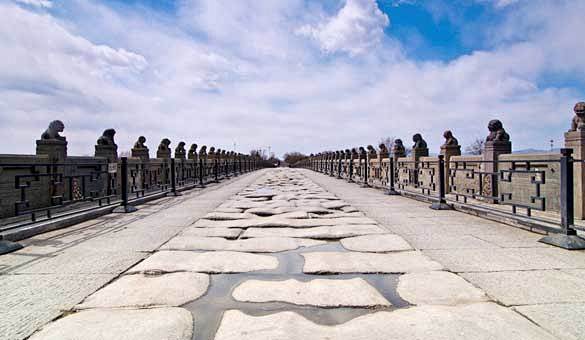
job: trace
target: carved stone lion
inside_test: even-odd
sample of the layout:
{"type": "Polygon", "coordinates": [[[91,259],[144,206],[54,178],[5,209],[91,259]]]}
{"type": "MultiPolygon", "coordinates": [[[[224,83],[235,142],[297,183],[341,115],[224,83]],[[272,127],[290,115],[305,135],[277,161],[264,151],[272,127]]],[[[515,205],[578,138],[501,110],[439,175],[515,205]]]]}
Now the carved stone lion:
{"type": "Polygon", "coordinates": [[[510,137],[503,127],[503,125],[501,121],[497,120],[491,120],[488,125],[488,129],[490,132],[486,139],[487,142],[508,142],[510,141],[510,137]]]}
{"type": "Polygon", "coordinates": [[[569,131],[581,131],[585,130],[585,102],[580,102],[576,104],[575,103],[574,110],[575,115],[572,121],[571,128],[569,131]]]}
{"type": "Polygon", "coordinates": [[[169,152],[171,151],[169,145],[170,147],[171,142],[168,138],[164,138],[159,145],[158,150],[162,152],[169,152]]]}
{"type": "Polygon", "coordinates": [[[134,149],[148,149],[145,144],[146,140],[147,139],[143,136],[140,136],[134,145],[134,149]]]}
{"type": "Polygon", "coordinates": [[[455,138],[450,130],[448,130],[444,132],[443,136],[445,139],[445,143],[442,145],[447,146],[455,146],[459,145],[458,140],[455,138]]]}
{"type": "Polygon", "coordinates": [[[208,146],[204,145],[200,148],[199,155],[202,156],[206,156],[207,154],[207,147],[208,146]]]}
{"type": "Polygon", "coordinates": [[[60,136],[59,133],[63,132],[65,127],[62,121],[58,120],[55,120],[50,123],[48,127],[45,131],[41,136],[42,141],[43,140],[55,140],[64,141],[67,139],[63,136],[60,136]]]}
{"type": "Polygon", "coordinates": [[[103,133],[101,137],[97,140],[97,144],[99,145],[116,146],[114,139],[116,132],[114,129],[106,129],[103,133]]]}
{"type": "Polygon", "coordinates": [[[177,146],[175,149],[175,158],[178,158],[184,156],[185,156],[186,152],[185,147],[186,143],[181,141],[177,146]],[[176,156],[180,156],[178,157],[176,156]]]}
{"type": "Polygon", "coordinates": [[[377,157],[377,153],[375,149],[372,145],[368,145],[367,148],[368,152],[368,156],[371,158],[375,158],[377,157]]]}
{"type": "Polygon", "coordinates": [[[426,149],[427,147],[427,145],[426,141],[422,138],[422,135],[417,133],[418,134],[413,135],[413,141],[415,144],[413,145],[413,149],[426,149]]]}
{"type": "Polygon", "coordinates": [[[188,155],[190,158],[194,156],[195,155],[197,155],[197,151],[198,145],[196,144],[192,144],[188,152],[188,155]]]}
{"type": "Polygon", "coordinates": [[[367,153],[364,147],[359,147],[359,156],[365,158],[367,154],[367,153]]]}
{"type": "Polygon", "coordinates": [[[388,158],[389,152],[388,154],[388,150],[385,144],[383,143],[382,142],[379,146],[379,155],[383,158],[388,158]]]}
{"type": "Polygon", "coordinates": [[[403,157],[406,155],[406,151],[402,140],[400,139],[396,139],[394,142],[394,144],[392,150],[394,157],[403,157]]]}

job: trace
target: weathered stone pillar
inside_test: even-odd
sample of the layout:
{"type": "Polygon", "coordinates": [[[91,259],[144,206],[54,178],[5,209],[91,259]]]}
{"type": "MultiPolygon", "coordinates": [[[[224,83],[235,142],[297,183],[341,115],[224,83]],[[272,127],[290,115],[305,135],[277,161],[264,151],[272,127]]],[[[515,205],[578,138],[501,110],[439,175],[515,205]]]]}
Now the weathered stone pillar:
{"type": "MultiPolygon", "coordinates": [[[[483,171],[490,173],[494,173],[498,172],[498,163],[496,162],[501,154],[508,154],[512,152],[512,145],[510,141],[510,137],[506,132],[501,121],[497,120],[493,120],[489,122],[488,127],[490,133],[486,139],[486,142],[484,147],[483,160],[487,162],[483,164],[483,171]]],[[[484,179],[484,184],[482,189],[483,195],[497,197],[498,193],[498,188],[497,175],[493,176],[487,175],[484,179]]],[[[495,203],[495,200],[488,200],[488,202],[495,203]]]]}
{"type": "Polygon", "coordinates": [[[585,102],[580,102],[575,105],[574,109],[575,115],[572,121],[571,128],[568,132],[565,133],[565,147],[573,150],[573,156],[575,160],[574,165],[574,217],[580,219],[585,219],[585,162],[581,162],[585,159],[585,102]]]}
{"type": "Polygon", "coordinates": [[[168,159],[172,158],[171,157],[171,150],[169,146],[170,146],[171,142],[169,139],[165,138],[161,142],[158,148],[157,153],[157,158],[168,159]]]}
{"type": "Polygon", "coordinates": [[[108,159],[108,163],[116,163],[118,159],[118,155],[117,151],[118,147],[115,142],[114,138],[116,131],[113,129],[106,129],[103,133],[101,137],[97,140],[97,144],[95,146],[95,157],[102,157],[108,159]]]}
{"type": "Polygon", "coordinates": [[[445,143],[441,147],[440,154],[444,156],[445,164],[445,191],[446,193],[450,192],[450,176],[449,172],[450,166],[450,161],[451,157],[456,156],[461,156],[461,147],[459,144],[457,139],[455,138],[450,130],[444,132],[443,136],[445,139],[445,143]]]}
{"type": "Polygon", "coordinates": [[[131,151],[132,158],[133,157],[139,158],[144,161],[149,159],[149,151],[148,147],[144,144],[146,142],[146,138],[144,136],[140,136],[131,151]]]}
{"type": "Polygon", "coordinates": [[[64,131],[64,124],[59,120],[55,120],[49,124],[49,126],[45,132],[41,135],[41,139],[36,141],[36,155],[43,155],[48,156],[49,162],[56,163],[64,161],[67,157],[67,142],[65,137],[58,134],[64,131]]]}

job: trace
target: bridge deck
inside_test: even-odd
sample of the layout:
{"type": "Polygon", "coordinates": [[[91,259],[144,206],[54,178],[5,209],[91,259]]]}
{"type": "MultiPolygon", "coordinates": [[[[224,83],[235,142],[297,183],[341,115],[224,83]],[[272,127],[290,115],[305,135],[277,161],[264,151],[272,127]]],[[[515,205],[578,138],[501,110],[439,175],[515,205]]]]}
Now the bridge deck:
{"type": "Polygon", "coordinates": [[[24,339],[37,330],[32,339],[285,339],[585,339],[583,320],[585,313],[585,252],[560,250],[537,242],[540,235],[457,212],[430,210],[427,204],[397,196],[386,196],[379,190],[367,189],[306,170],[276,169],[256,172],[208,189],[150,203],[134,214],[106,216],[68,229],[33,237],[22,251],[0,257],[1,338],[24,339]]]}

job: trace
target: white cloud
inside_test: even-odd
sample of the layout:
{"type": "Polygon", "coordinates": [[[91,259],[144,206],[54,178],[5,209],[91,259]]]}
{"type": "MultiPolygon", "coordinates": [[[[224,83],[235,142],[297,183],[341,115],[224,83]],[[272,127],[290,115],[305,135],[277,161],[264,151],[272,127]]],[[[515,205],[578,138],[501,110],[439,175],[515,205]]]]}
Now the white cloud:
{"type": "Polygon", "coordinates": [[[539,79],[548,72],[585,72],[585,65],[577,52],[583,43],[575,33],[583,26],[579,16],[584,5],[566,2],[555,11],[526,4],[498,29],[504,40],[495,42],[491,50],[473,52],[448,62],[414,62],[400,54],[400,47],[381,34],[388,22],[373,1],[353,0],[340,4],[336,14],[314,2],[258,0],[227,1],[219,0],[191,0],[183,2],[176,18],[137,8],[125,11],[94,2],[82,1],[69,3],[66,12],[76,14],[67,18],[44,14],[13,5],[0,5],[0,71],[0,133],[13,143],[0,144],[0,152],[34,153],[34,141],[50,121],[57,118],[65,120],[70,154],[89,154],[102,129],[113,127],[118,130],[117,139],[121,150],[128,150],[139,135],[145,135],[152,151],[163,137],[228,148],[235,140],[239,151],[271,146],[278,154],[294,150],[308,152],[323,148],[334,148],[376,143],[379,136],[394,135],[407,140],[414,132],[422,132],[434,150],[439,148],[442,130],[450,128],[464,145],[486,132],[486,124],[492,118],[502,118],[516,148],[539,147],[552,138],[558,141],[571,118],[570,109],[580,94],[572,88],[540,88],[539,79]],[[308,27],[318,46],[296,32],[299,27],[308,27]]]}
{"type": "Polygon", "coordinates": [[[14,0],[17,2],[26,5],[43,8],[52,8],[53,4],[53,2],[49,0],[14,0]]]}
{"type": "Polygon", "coordinates": [[[310,37],[316,40],[320,45],[323,51],[330,53],[342,51],[354,55],[361,54],[371,49],[380,43],[384,35],[384,28],[389,25],[389,18],[379,9],[375,0],[347,0],[344,7],[334,16],[315,26],[310,25],[306,25],[300,28],[297,32],[302,35],[310,37]]]}

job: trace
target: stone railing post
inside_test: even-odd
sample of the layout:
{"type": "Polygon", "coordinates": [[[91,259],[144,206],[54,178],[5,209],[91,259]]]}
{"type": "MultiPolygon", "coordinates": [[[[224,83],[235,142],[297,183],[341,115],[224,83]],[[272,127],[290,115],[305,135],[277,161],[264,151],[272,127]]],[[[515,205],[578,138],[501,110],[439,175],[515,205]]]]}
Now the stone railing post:
{"type": "Polygon", "coordinates": [[[116,163],[118,159],[118,152],[117,154],[118,147],[115,142],[114,138],[116,131],[113,129],[106,129],[98,140],[95,146],[95,157],[102,157],[107,159],[109,163],[116,163]]]}
{"type": "Polygon", "coordinates": [[[444,156],[444,167],[445,193],[447,193],[450,191],[450,160],[452,156],[461,156],[461,147],[459,144],[457,139],[455,138],[450,130],[444,132],[443,136],[445,139],[445,143],[441,147],[440,155],[444,156]]]}
{"type": "Polygon", "coordinates": [[[143,162],[144,161],[149,159],[149,150],[147,146],[145,145],[146,139],[144,136],[140,136],[134,146],[131,150],[131,153],[132,157],[140,158],[143,162]]]}
{"type": "Polygon", "coordinates": [[[412,185],[415,187],[419,187],[419,159],[422,157],[428,157],[429,151],[426,141],[423,139],[421,134],[417,133],[417,134],[413,135],[413,142],[415,143],[412,148],[412,152],[411,157],[413,163],[409,165],[412,171],[410,180],[412,185]]]}
{"type": "Polygon", "coordinates": [[[576,219],[585,219],[585,102],[580,102],[575,105],[574,110],[575,115],[572,122],[570,130],[565,133],[565,147],[573,150],[574,164],[574,214],[576,219]]]}
{"type": "Polygon", "coordinates": [[[64,124],[59,120],[55,120],[49,124],[49,126],[45,132],[41,135],[41,139],[36,141],[36,155],[38,156],[43,155],[48,157],[49,162],[54,163],[59,163],[64,161],[67,157],[67,144],[66,138],[58,134],[64,131],[64,124]]]}
{"type": "Polygon", "coordinates": [[[503,124],[498,120],[493,120],[489,122],[488,127],[490,133],[486,139],[483,156],[483,171],[489,174],[484,177],[482,192],[483,195],[491,197],[486,200],[491,203],[496,203],[499,201],[498,196],[498,160],[500,155],[504,154],[508,154],[512,152],[512,145],[510,141],[510,137],[503,128],[503,124]]]}

